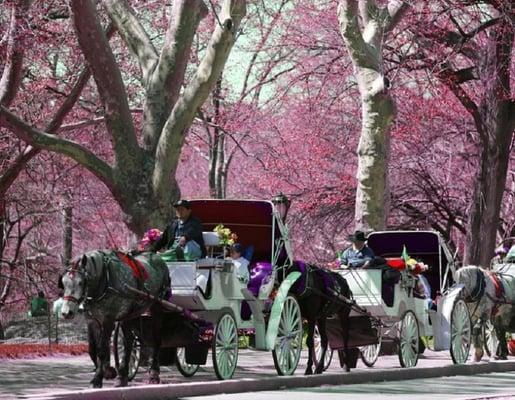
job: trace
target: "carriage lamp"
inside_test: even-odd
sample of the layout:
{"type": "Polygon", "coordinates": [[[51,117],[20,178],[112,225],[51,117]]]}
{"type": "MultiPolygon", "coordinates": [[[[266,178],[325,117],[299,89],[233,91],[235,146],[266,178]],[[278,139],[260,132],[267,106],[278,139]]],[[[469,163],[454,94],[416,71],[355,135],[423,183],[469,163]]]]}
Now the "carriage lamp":
{"type": "Polygon", "coordinates": [[[277,195],[271,200],[278,212],[282,220],[284,221],[288,212],[290,206],[290,202],[286,195],[282,194],[284,193],[280,193],[277,195]]]}

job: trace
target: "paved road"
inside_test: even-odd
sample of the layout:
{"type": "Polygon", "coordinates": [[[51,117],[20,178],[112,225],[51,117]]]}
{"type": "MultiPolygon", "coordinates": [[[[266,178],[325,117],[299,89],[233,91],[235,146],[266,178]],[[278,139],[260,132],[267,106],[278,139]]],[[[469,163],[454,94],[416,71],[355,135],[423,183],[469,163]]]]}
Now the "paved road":
{"type": "Polygon", "coordinates": [[[391,400],[395,395],[395,400],[429,400],[452,399],[515,399],[515,372],[508,373],[498,373],[479,375],[473,377],[467,376],[445,377],[439,378],[359,384],[336,386],[328,386],[316,388],[305,388],[296,390],[272,391],[253,393],[244,393],[210,396],[184,397],[179,400],[313,400],[367,400],[371,398],[375,400],[391,400]]]}
{"type": "MultiPolygon", "coordinates": [[[[3,361],[0,365],[0,399],[36,399],[51,398],[53,394],[87,389],[93,372],[91,362],[87,356],[63,357],[23,360],[3,361]]],[[[245,350],[240,352],[237,370],[233,378],[240,381],[276,377],[271,353],[245,350]]],[[[187,382],[195,382],[216,381],[212,365],[205,366],[192,378],[184,378],[173,368],[163,367],[162,372],[162,380],[164,384],[187,382]]],[[[453,364],[447,352],[435,353],[427,350],[415,368],[441,368],[453,364]]],[[[392,371],[400,369],[397,356],[381,356],[374,368],[368,368],[359,363],[358,372],[375,374],[381,371],[392,371]]],[[[327,372],[339,376],[345,373],[340,369],[336,359],[327,372]]],[[[142,370],[130,386],[140,386],[144,384],[146,376],[142,370]]],[[[305,354],[295,375],[301,377],[305,366],[305,354]]],[[[392,387],[403,388],[415,387],[412,380],[402,385],[392,387]]],[[[106,381],[105,388],[113,388],[113,381],[106,381]]],[[[318,393],[314,389],[303,389],[303,393],[318,393]]],[[[431,388],[432,379],[426,384],[426,389],[431,388]]],[[[476,379],[470,377],[463,377],[464,381],[476,379]]],[[[328,387],[326,394],[330,394],[333,387],[328,387]]],[[[383,388],[379,385],[376,390],[381,393],[383,388]]],[[[279,385],[267,389],[280,389],[279,385]]],[[[368,384],[364,387],[378,384],[368,384]]],[[[270,400],[277,398],[271,397],[270,400]]]]}

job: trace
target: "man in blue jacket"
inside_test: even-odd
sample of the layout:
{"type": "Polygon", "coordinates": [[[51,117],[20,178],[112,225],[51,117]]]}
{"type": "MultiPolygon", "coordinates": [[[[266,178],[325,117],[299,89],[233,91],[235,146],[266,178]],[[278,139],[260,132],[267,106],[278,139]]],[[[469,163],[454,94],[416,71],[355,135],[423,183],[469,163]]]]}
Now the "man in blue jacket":
{"type": "Polygon", "coordinates": [[[374,254],[372,250],[366,244],[367,239],[364,232],[358,230],[347,238],[353,244],[348,248],[338,257],[342,267],[346,266],[350,268],[358,268],[367,267],[371,265],[374,258],[374,254]]]}

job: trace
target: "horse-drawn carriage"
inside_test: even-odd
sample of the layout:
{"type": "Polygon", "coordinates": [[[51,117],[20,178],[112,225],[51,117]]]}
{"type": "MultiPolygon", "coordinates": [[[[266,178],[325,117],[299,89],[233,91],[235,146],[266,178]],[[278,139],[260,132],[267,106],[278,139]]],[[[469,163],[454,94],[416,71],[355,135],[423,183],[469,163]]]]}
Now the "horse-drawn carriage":
{"type": "MultiPolygon", "coordinates": [[[[198,366],[206,363],[208,350],[211,349],[214,369],[218,379],[228,379],[232,377],[237,365],[239,333],[243,331],[251,332],[253,349],[272,351],[275,368],[280,375],[291,375],[295,371],[301,354],[303,329],[300,309],[295,297],[289,294],[289,290],[300,274],[294,271],[286,276],[282,265],[292,264],[292,255],[288,240],[287,229],[276,207],[271,201],[219,200],[195,200],[191,202],[192,212],[202,220],[208,257],[192,261],[179,261],[167,262],[171,283],[171,310],[165,311],[163,318],[162,337],[162,354],[170,354],[167,360],[161,357],[163,363],[175,362],[180,372],[187,377],[197,372],[198,366]],[[223,247],[213,229],[221,224],[237,234],[239,242],[253,249],[251,256],[248,251],[251,274],[249,282],[241,282],[234,270],[235,266],[231,259],[224,256],[223,247]]],[[[149,325],[144,315],[132,325],[137,342],[145,344],[151,341],[149,325]]],[[[121,331],[118,326],[115,332],[115,360],[119,359],[119,352],[122,348],[121,331]]],[[[140,355],[137,345],[131,363],[131,376],[136,373],[140,355]]]]}
{"type": "MultiPolygon", "coordinates": [[[[361,318],[365,315],[371,318],[377,329],[377,339],[366,338],[361,349],[361,356],[366,366],[373,366],[379,354],[382,339],[393,339],[398,345],[398,354],[401,367],[411,367],[417,364],[421,337],[433,337],[434,350],[449,350],[454,363],[463,363],[467,360],[471,343],[471,328],[469,312],[465,303],[459,296],[459,288],[451,286],[454,261],[450,252],[439,234],[431,231],[383,231],[370,234],[367,245],[374,251],[375,255],[385,259],[392,266],[406,265],[405,260],[398,258],[406,248],[411,257],[430,267],[425,271],[416,273],[408,268],[396,269],[383,265],[365,269],[341,269],[340,274],[348,281],[355,301],[360,309],[352,313],[350,317],[361,318]]],[[[336,328],[331,335],[331,324],[329,324],[329,339],[332,350],[341,348],[341,335],[336,328]]]]}

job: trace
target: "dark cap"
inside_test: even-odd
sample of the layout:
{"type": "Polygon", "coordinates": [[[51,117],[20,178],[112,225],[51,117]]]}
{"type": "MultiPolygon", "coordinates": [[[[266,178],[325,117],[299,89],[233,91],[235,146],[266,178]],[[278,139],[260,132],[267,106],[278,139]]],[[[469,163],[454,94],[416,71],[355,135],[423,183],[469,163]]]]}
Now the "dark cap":
{"type": "Polygon", "coordinates": [[[231,250],[240,254],[244,253],[243,252],[243,245],[240,243],[235,243],[231,246],[231,250]]]}
{"type": "Polygon", "coordinates": [[[348,238],[351,242],[365,242],[367,239],[364,232],[359,230],[358,230],[354,232],[354,234],[349,235],[348,238]]]}
{"type": "Polygon", "coordinates": [[[184,208],[189,209],[191,208],[190,203],[188,200],[182,199],[173,204],[174,209],[175,208],[180,207],[186,207],[184,208]]]}

